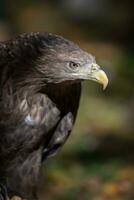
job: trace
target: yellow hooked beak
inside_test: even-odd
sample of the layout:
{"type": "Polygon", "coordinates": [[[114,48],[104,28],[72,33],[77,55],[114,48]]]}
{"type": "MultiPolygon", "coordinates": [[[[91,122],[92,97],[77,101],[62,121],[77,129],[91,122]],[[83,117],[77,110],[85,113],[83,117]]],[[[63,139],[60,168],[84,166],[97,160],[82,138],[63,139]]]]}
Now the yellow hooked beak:
{"type": "Polygon", "coordinates": [[[88,75],[89,79],[99,83],[103,85],[103,90],[107,87],[108,83],[108,79],[106,74],[100,67],[100,66],[95,63],[93,63],[90,68],[90,73],[88,75]]]}
{"type": "Polygon", "coordinates": [[[92,76],[94,80],[95,81],[103,85],[103,90],[107,87],[108,83],[108,79],[106,73],[102,70],[100,68],[100,70],[93,72],[92,76]]]}

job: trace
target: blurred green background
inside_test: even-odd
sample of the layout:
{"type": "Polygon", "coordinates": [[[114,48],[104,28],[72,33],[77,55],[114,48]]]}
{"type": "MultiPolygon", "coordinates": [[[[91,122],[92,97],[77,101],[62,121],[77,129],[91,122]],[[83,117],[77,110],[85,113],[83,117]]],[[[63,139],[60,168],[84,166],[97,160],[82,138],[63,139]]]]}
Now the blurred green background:
{"type": "Polygon", "coordinates": [[[0,41],[5,40],[19,33],[35,31],[44,31],[56,33],[64,36],[80,45],[80,47],[96,56],[97,63],[104,68],[109,78],[109,85],[105,91],[97,84],[90,81],[83,83],[83,90],[77,120],[74,128],[72,134],[60,153],[55,157],[48,160],[44,163],[42,176],[41,193],[42,199],[51,200],[134,200],[134,44],[133,40],[134,34],[133,19],[133,10],[132,1],[128,0],[49,0],[25,0],[21,1],[17,0],[0,0],[0,41]]]}

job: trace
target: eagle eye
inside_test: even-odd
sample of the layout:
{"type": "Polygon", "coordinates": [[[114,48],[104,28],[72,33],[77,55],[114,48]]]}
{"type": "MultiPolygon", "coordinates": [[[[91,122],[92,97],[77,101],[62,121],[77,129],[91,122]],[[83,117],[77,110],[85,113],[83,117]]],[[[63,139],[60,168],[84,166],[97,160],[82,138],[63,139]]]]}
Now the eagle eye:
{"type": "Polygon", "coordinates": [[[74,68],[72,69],[79,67],[79,64],[71,61],[69,64],[70,68],[74,68]]]}

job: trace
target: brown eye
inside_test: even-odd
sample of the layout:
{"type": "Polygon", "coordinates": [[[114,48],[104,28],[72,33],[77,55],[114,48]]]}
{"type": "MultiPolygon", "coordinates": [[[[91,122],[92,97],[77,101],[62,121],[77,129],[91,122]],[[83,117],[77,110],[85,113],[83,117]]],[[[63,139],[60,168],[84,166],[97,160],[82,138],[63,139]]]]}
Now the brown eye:
{"type": "Polygon", "coordinates": [[[74,69],[75,68],[79,67],[79,64],[74,62],[71,62],[70,61],[69,66],[74,69]]]}

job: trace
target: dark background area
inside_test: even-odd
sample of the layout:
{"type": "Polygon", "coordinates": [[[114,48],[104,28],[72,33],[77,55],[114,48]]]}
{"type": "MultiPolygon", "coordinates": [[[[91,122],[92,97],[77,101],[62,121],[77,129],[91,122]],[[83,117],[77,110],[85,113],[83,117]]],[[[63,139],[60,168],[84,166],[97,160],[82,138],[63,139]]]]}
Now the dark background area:
{"type": "Polygon", "coordinates": [[[83,83],[83,91],[77,120],[72,134],[62,150],[57,156],[48,160],[43,166],[42,183],[42,200],[45,196],[45,200],[72,200],[76,199],[91,200],[134,200],[134,44],[133,40],[134,34],[133,2],[124,0],[54,0],[28,0],[19,1],[17,0],[0,0],[0,40],[2,41],[24,32],[39,31],[46,31],[56,33],[64,36],[80,45],[80,47],[96,56],[97,63],[104,68],[109,78],[109,85],[104,92],[99,84],[89,82],[83,83]]]}

